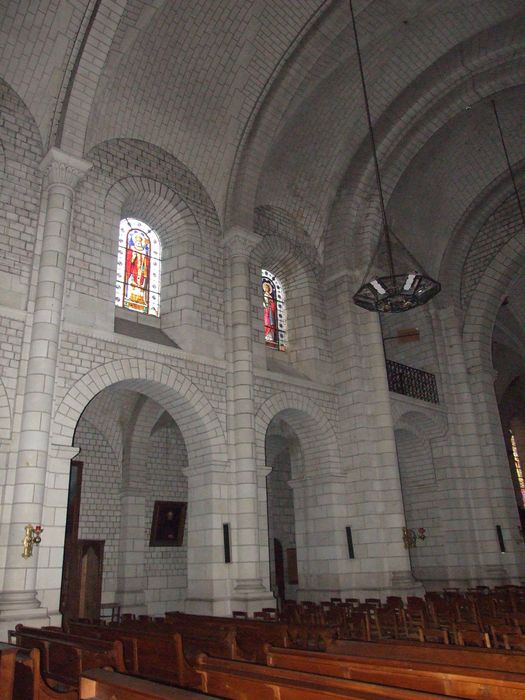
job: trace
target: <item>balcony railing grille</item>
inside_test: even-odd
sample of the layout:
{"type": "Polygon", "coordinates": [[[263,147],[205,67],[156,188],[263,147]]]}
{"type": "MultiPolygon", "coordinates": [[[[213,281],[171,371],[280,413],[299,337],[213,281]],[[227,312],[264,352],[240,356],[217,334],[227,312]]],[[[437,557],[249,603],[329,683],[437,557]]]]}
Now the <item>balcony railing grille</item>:
{"type": "Polygon", "coordinates": [[[386,364],[389,390],[393,392],[408,396],[432,403],[439,403],[439,398],[435,375],[416,368],[404,365],[390,360],[386,360],[386,364]]]}

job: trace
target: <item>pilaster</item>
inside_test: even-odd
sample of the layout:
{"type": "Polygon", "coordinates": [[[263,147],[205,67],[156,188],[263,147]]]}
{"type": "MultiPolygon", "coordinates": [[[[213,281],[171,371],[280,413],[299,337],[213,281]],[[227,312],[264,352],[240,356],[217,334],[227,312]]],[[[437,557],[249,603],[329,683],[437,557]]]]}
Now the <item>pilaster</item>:
{"type": "MultiPolygon", "coordinates": [[[[31,609],[41,607],[36,597],[36,579],[38,560],[38,548],[30,559],[21,559],[20,542],[26,524],[42,524],[44,490],[49,454],[49,445],[60,328],[62,314],[65,276],[71,217],[75,187],[92,165],[53,147],[42,161],[41,170],[46,179],[45,192],[46,209],[35,299],[28,359],[26,389],[23,404],[12,512],[3,589],[0,595],[0,609],[31,609]]],[[[43,542],[47,535],[44,531],[43,542]]]]}

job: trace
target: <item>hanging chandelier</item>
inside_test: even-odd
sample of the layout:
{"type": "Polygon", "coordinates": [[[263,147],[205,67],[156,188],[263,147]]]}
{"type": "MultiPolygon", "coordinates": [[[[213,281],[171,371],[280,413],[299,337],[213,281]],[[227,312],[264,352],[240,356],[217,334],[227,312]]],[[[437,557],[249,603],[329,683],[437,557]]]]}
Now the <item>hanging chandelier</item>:
{"type": "MultiPolygon", "coordinates": [[[[351,15],[360,74],[363,97],[367,119],[370,142],[374,162],[376,179],[382,217],[382,231],[384,235],[388,266],[388,274],[374,278],[363,283],[353,297],[354,303],[367,310],[382,313],[396,313],[403,312],[424,304],[436,295],[441,289],[441,285],[423,272],[412,271],[407,273],[396,273],[394,265],[391,241],[391,234],[387,219],[376,147],[365,80],[352,0],[349,0],[350,11],[351,15]]],[[[374,259],[372,258],[367,277],[374,259]]]]}

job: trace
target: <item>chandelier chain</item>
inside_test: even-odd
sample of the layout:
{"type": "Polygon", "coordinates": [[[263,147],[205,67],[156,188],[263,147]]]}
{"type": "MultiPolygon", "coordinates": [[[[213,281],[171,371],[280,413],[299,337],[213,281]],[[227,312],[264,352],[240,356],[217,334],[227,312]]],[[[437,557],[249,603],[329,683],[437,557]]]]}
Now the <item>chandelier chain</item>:
{"type": "Polygon", "coordinates": [[[389,228],[386,214],[386,210],[383,193],[382,183],[378,161],[376,145],[371,116],[362,60],[353,5],[352,0],[349,0],[349,4],[352,21],[354,35],[362,89],[363,97],[368,125],[369,134],[374,162],[376,179],[381,209],[386,246],[387,250],[390,274],[393,278],[395,275],[389,228]]]}

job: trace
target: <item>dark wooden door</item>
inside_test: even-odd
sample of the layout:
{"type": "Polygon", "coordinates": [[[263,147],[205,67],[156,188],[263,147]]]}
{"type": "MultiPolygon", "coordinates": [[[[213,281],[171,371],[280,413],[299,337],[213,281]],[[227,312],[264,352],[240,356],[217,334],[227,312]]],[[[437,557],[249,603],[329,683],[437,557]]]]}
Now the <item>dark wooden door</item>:
{"type": "Polygon", "coordinates": [[[78,605],[79,617],[84,618],[96,619],[100,618],[102,584],[104,541],[100,540],[78,540],[79,581],[78,590],[78,605]]]}
{"type": "Polygon", "coordinates": [[[60,610],[64,618],[74,619],[79,617],[94,618],[99,618],[102,586],[104,540],[78,540],[81,497],[83,463],[78,461],[72,461],[70,475],[64,549],[64,554],[60,606],[60,610]]]}
{"type": "Polygon", "coordinates": [[[282,603],[285,599],[285,574],[284,569],[283,548],[280,539],[274,538],[274,553],[275,569],[276,585],[278,593],[279,602],[282,603]]]}

